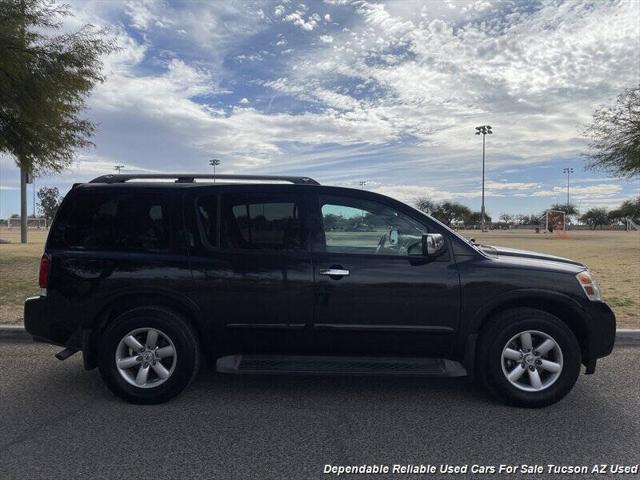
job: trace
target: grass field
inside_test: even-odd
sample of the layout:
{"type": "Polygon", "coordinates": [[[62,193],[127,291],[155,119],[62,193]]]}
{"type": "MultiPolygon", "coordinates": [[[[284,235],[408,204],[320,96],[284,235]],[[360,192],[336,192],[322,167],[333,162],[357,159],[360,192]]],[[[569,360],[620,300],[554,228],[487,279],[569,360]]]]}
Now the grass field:
{"type": "MultiPolygon", "coordinates": [[[[476,231],[462,231],[465,236],[474,238],[480,243],[532,250],[575,259],[588,265],[594,273],[602,291],[604,299],[610,304],[616,313],[619,328],[640,328],[640,236],[637,232],[603,231],[581,231],[569,232],[569,238],[564,239],[525,231],[499,231],[483,233],[476,231]]],[[[38,290],[37,282],[39,259],[42,253],[45,236],[44,231],[30,231],[30,243],[23,245],[19,244],[16,230],[9,233],[0,229],[0,239],[9,239],[12,243],[0,243],[0,323],[16,324],[22,322],[22,303],[26,297],[36,294],[38,290]]]]}

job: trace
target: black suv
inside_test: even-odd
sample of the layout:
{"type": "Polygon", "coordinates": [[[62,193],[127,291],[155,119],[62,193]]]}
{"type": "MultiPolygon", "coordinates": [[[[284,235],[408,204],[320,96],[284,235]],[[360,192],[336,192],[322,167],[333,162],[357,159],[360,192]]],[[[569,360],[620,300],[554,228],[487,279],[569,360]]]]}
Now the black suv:
{"type": "Polygon", "coordinates": [[[477,245],[412,207],[379,194],[355,189],[322,186],[310,178],[218,175],[107,175],[73,187],[64,200],[51,228],[40,267],[41,294],[25,302],[25,328],[37,339],[67,347],[57,355],[60,360],[82,350],[86,369],[98,367],[107,385],[118,396],[135,403],[161,403],[177,395],[194,379],[202,356],[224,373],[373,374],[405,376],[474,376],[499,398],[512,404],[537,408],[560,400],[573,388],[583,363],[588,374],[594,372],[597,359],[611,353],[615,336],[615,318],[586,267],[578,262],[537,253],[477,245]]]}

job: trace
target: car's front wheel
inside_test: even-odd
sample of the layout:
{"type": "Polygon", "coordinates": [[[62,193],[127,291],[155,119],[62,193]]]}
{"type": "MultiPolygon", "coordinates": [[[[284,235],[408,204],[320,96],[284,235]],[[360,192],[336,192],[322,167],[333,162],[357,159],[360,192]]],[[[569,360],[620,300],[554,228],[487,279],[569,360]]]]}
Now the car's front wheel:
{"type": "Polygon", "coordinates": [[[116,318],[101,335],[99,349],[99,369],[106,384],[116,395],[132,403],[150,404],[161,403],[173,398],[188,386],[198,371],[200,355],[197,337],[192,327],[177,313],[162,307],[141,307],[130,310],[116,318]]]}
{"type": "Polygon", "coordinates": [[[560,319],[546,312],[529,308],[519,308],[503,312],[489,322],[481,334],[478,357],[479,376],[488,389],[498,398],[509,404],[526,407],[540,407],[552,404],[566,396],[573,387],[580,372],[581,358],[581,350],[575,335],[560,319]]]}

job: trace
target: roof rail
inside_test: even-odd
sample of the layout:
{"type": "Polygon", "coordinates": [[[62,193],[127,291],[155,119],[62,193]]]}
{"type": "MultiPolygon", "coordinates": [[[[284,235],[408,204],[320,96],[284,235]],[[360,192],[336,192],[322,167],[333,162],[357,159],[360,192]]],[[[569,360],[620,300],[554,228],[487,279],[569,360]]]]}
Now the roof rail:
{"type": "Polygon", "coordinates": [[[172,180],[176,183],[194,183],[196,179],[234,180],[265,181],[279,181],[288,182],[293,184],[314,185],[321,185],[316,181],[308,177],[282,176],[260,175],[243,175],[221,174],[214,175],[210,174],[110,174],[95,178],[89,183],[105,183],[109,184],[122,183],[134,180],[161,180],[166,179],[167,181],[172,180]]]}

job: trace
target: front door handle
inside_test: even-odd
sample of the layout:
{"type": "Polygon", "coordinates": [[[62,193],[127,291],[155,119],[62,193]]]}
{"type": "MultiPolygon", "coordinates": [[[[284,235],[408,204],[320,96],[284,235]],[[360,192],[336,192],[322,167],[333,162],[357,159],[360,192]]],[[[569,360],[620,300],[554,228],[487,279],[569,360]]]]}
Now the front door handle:
{"type": "Polygon", "coordinates": [[[331,268],[327,269],[320,269],[319,274],[322,275],[333,277],[340,277],[347,276],[350,274],[349,270],[334,268],[331,268]]]}

